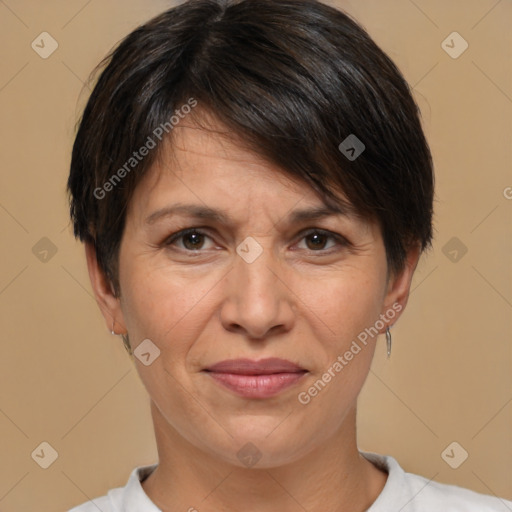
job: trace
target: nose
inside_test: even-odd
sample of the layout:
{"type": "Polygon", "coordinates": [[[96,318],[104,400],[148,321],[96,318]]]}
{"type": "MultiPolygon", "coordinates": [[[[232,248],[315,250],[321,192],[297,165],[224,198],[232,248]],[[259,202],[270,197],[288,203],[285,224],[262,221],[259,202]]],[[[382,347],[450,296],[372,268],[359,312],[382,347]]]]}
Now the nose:
{"type": "Polygon", "coordinates": [[[236,254],[233,270],[226,276],[225,298],[222,304],[220,315],[223,327],[230,332],[236,332],[254,340],[266,339],[270,336],[289,331],[292,327],[294,320],[294,295],[282,272],[279,263],[273,260],[271,249],[267,249],[254,261],[249,263],[236,254]]]}

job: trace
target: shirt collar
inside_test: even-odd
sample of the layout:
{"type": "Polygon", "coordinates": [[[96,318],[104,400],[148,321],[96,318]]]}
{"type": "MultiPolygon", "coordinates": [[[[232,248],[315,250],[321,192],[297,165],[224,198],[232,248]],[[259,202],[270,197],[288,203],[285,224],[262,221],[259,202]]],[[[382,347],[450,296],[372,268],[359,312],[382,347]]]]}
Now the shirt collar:
{"type": "Polygon", "coordinates": [[[141,482],[151,474],[155,470],[158,465],[157,463],[154,464],[135,468],[132,472],[120,498],[115,504],[115,510],[126,512],[162,512],[150,499],[145,492],[141,484],[141,482]]]}
{"type": "MultiPolygon", "coordinates": [[[[398,498],[396,494],[397,490],[401,490],[404,494],[403,498],[406,499],[405,490],[405,473],[396,460],[392,456],[360,451],[361,455],[388,474],[386,483],[381,493],[372,505],[367,512],[392,509],[398,498]]],[[[141,482],[149,476],[156,468],[159,464],[155,464],[138,467],[133,470],[125,487],[122,494],[116,499],[111,496],[116,506],[115,510],[121,510],[124,512],[162,512],[150,499],[145,492],[142,486],[141,482]]]]}

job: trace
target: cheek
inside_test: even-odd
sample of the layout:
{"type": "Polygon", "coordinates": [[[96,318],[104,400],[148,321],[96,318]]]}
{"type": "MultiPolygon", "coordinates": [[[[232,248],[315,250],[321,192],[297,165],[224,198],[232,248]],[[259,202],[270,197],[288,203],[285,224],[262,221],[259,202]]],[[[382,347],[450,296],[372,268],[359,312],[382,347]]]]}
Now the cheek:
{"type": "Polygon", "coordinates": [[[299,282],[297,294],[303,305],[303,310],[308,316],[309,322],[317,325],[327,337],[335,340],[336,349],[340,350],[366,328],[374,324],[378,318],[382,304],[385,281],[379,273],[369,268],[352,268],[313,282],[299,282]]]}
{"type": "Polygon", "coordinates": [[[148,262],[143,265],[126,265],[124,269],[124,297],[123,312],[133,350],[144,339],[148,338],[160,349],[160,354],[149,366],[145,366],[135,359],[140,377],[154,402],[157,406],[165,404],[164,410],[187,410],[187,416],[196,416],[198,412],[183,387],[188,381],[187,354],[211,317],[210,308],[216,281],[210,276],[195,280],[185,279],[176,271],[172,272],[161,266],[153,266],[148,262]]]}
{"type": "Polygon", "coordinates": [[[133,346],[145,338],[151,339],[163,353],[172,349],[174,355],[186,349],[208,320],[207,310],[216,281],[211,274],[199,279],[186,279],[178,272],[161,267],[152,267],[150,263],[143,265],[126,265],[125,270],[123,311],[127,329],[133,346]]]}
{"type": "Polygon", "coordinates": [[[343,422],[347,414],[356,403],[359,394],[370,369],[377,339],[376,335],[368,336],[368,329],[374,325],[379,316],[385,282],[378,273],[366,272],[359,273],[352,270],[344,276],[328,280],[323,287],[319,287],[309,294],[304,301],[309,311],[308,322],[317,326],[316,330],[318,349],[315,354],[319,363],[307,385],[302,388],[298,397],[299,407],[310,417],[322,417],[322,432],[317,434],[323,439],[332,435],[343,422]]]}

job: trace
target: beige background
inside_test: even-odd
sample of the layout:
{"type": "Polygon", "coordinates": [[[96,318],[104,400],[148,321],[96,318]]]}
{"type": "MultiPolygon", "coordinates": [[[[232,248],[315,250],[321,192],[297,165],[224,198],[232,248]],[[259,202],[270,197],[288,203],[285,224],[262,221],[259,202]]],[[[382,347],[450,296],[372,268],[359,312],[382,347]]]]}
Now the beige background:
{"type": "MultiPolygon", "coordinates": [[[[382,338],[359,405],[360,448],[394,455],[409,472],[512,499],[512,398],[511,309],[512,201],[511,148],[512,122],[512,2],[508,0],[357,0],[333,2],[355,16],[403,70],[423,111],[425,127],[435,159],[437,176],[436,239],[433,251],[424,258],[417,271],[408,311],[393,331],[393,358],[387,362],[382,338]],[[457,60],[450,57],[440,45],[452,31],[458,31],[470,46],[457,60]],[[455,440],[470,454],[458,469],[450,468],[440,454],[455,440]],[[454,263],[449,242],[455,236],[459,260],[454,263]],[[460,259],[462,244],[468,252],[460,259]]],[[[0,379],[0,510],[7,512],[64,510],[125,483],[133,467],[157,461],[147,396],[120,339],[109,334],[92,296],[81,246],[72,239],[64,191],[75,123],[88,91],[80,92],[90,71],[120,38],[141,22],[173,4],[167,1],[117,0],[52,0],[46,1],[0,0],[0,139],[2,144],[0,180],[0,227],[1,231],[0,302],[1,342],[0,379]],[[30,46],[42,31],[50,33],[60,46],[48,59],[42,59],[30,46]],[[40,468],[30,455],[45,440],[58,452],[58,459],[47,469],[40,468]]]]}

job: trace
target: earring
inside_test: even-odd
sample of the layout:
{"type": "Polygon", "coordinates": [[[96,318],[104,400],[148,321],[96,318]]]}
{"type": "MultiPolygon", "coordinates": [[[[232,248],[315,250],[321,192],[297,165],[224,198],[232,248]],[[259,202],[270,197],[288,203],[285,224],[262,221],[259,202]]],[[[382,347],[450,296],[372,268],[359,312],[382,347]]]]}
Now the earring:
{"type": "Polygon", "coordinates": [[[128,336],[128,334],[119,334],[115,333],[114,327],[115,321],[113,321],[112,325],[111,334],[113,335],[120,336],[122,337],[124,346],[126,350],[130,356],[133,354],[130,344],[128,336]]]}
{"type": "Polygon", "coordinates": [[[389,327],[387,327],[386,330],[386,337],[387,353],[387,357],[389,360],[391,353],[392,339],[389,327]]]}
{"type": "Polygon", "coordinates": [[[133,352],[131,348],[131,347],[129,339],[128,334],[124,335],[120,335],[122,336],[124,346],[129,355],[132,356],[133,352]]]}

